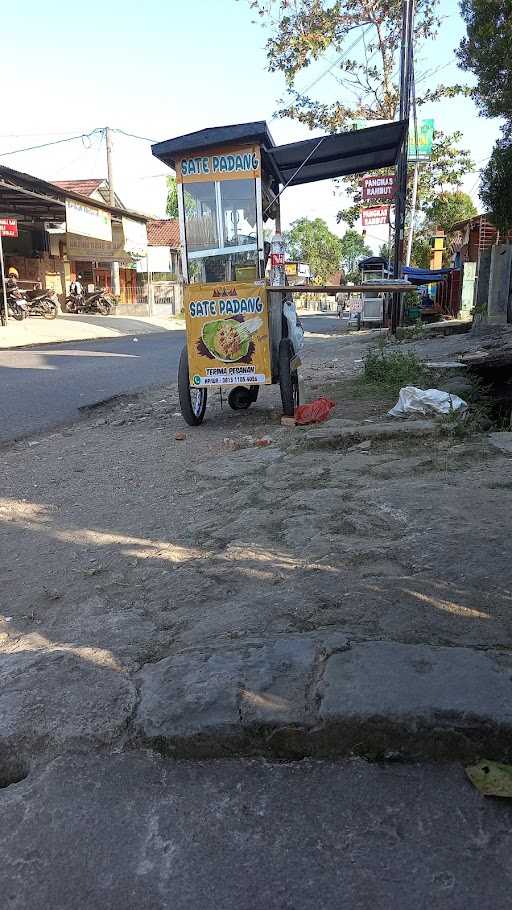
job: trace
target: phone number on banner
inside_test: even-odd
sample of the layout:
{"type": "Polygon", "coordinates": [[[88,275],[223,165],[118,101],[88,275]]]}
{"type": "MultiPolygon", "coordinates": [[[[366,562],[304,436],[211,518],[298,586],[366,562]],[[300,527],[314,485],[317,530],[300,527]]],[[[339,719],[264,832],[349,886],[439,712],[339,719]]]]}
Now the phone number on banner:
{"type": "Polygon", "coordinates": [[[240,372],[234,373],[221,373],[204,377],[197,375],[192,376],[192,385],[195,386],[251,384],[265,384],[266,378],[264,374],[257,374],[253,372],[240,372]]]}

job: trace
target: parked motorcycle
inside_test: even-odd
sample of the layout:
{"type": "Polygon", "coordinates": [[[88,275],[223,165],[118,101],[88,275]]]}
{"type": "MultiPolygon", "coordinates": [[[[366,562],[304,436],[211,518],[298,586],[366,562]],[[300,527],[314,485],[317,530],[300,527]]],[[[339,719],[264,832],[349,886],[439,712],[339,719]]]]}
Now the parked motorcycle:
{"type": "Polygon", "coordinates": [[[105,288],[101,288],[93,293],[86,296],[81,294],[69,294],[65,302],[65,310],[69,313],[98,313],[102,315],[108,315],[115,309],[115,298],[105,288]]]}
{"type": "Polygon", "coordinates": [[[23,292],[18,289],[15,292],[11,291],[8,292],[7,299],[8,315],[14,319],[20,321],[28,317],[29,314],[27,305],[27,301],[23,292]]]}
{"type": "Polygon", "coordinates": [[[26,301],[26,306],[28,311],[27,316],[42,316],[43,318],[51,320],[56,318],[58,313],[59,307],[58,297],[55,291],[51,290],[44,291],[41,289],[36,289],[26,301]]]}
{"type": "Polygon", "coordinates": [[[7,297],[8,313],[13,319],[20,321],[31,316],[41,316],[47,319],[55,319],[58,313],[59,303],[56,292],[52,290],[43,291],[40,286],[36,286],[33,291],[23,290],[16,286],[9,288],[7,297]]]}

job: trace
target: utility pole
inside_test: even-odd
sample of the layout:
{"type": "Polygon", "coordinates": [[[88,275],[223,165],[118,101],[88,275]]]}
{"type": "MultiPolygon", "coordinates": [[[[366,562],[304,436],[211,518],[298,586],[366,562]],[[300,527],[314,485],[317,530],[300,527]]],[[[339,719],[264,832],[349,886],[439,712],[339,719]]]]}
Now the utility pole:
{"type": "Polygon", "coordinates": [[[3,251],[3,243],[1,233],[0,235],[0,268],[1,276],[2,298],[1,317],[0,322],[2,326],[7,325],[8,319],[8,313],[7,294],[5,278],[5,273],[3,251]]]}
{"type": "Polygon", "coordinates": [[[419,165],[418,130],[414,67],[412,67],[411,85],[412,91],[413,112],[415,155],[413,182],[411,201],[411,207],[410,222],[408,238],[406,258],[406,266],[410,266],[412,250],[416,212],[419,169],[419,165]]]}
{"type": "Polygon", "coordinates": [[[418,158],[416,158],[414,167],[413,184],[411,200],[411,213],[407,247],[406,258],[405,262],[406,266],[410,266],[414,233],[414,225],[416,212],[417,194],[419,170],[419,163],[418,158]]]}
{"type": "MultiPolygon", "coordinates": [[[[402,7],[402,28],[400,62],[400,96],[399,119],[406,122],[406,127],[403,147],[398,161],[397,172],[398,192],[395,209],[394,279],[400,278],[401,266],[403,259],[404,236],[407,190],[408,139],[409,125],[412,65],[414,10],[414,0],[403,0],[402,7]]],[[[391,333],[395,334],[400,319],[401,301],[399,292],[393,295],[391,318],[391,333]]]]}
{"type": "MultiPolygon", "coordinates": [[[[111,206],[115,206],[115,196],[112,163],[112,140],[110,127],[106,127],[105,130],[107,159],[107,172],[109,188],[109,201],[111,206]]],[[[111,264],[111,276],[112,292],[117,299],[120,295],[120,285],[119,262],[113,261],[111,264]]]]}

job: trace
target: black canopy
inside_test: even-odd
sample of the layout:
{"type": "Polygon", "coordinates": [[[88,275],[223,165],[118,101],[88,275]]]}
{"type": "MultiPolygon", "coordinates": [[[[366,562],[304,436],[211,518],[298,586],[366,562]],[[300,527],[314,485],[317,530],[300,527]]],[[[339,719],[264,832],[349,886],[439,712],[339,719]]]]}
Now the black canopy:
{"type": "Polygon", "coordinates": [[[406,121],[399,121],[379,125],[358,130],[295,142],[273,148],[268,152],[281,174],[281,182],[290,186],[313,182],[320,180],[356,174],[387,167],[395,164],[405,137],[406,121]]]}
{"type": "Polygon", "coordinates": [[[280,184],[298,185],[393,166],[396,162],[406,133],[406,121],[401,121],[381,124],[363,129],[314,138],[279,146],[275,146],[265,120],[249,123],[209,128],[157,143],[151,147],[155,156],[173,168],[179,155],[194,151],[202,151],[222,145],[246,142],[258,142],[262,148],[264,161],[280,184]]]}

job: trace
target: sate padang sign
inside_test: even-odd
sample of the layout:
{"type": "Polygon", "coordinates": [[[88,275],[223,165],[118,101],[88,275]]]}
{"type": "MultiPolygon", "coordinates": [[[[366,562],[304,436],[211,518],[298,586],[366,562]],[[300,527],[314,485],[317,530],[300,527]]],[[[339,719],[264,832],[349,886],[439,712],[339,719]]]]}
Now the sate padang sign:
{"type": "Polygon", "coordinates": [[[176,163],[176,182],[190,182],[213,181],[249,178],[256,178],[261,176],[261,158],[259,146],[250,146],[230,150],[224,149],[217,152],[211,151],[206,154],[194,154],[178,159],[176,163]]]}
{"type": "Polygon", "coordinates": [[[376,206],[362,210],[361,214],[363,227],[389,224],[390,218],[390,205],[385,205],[383,206],[376,206]]]}
{"type": "Polygon", "coordinates": [[[187,345],[190,386],[202,386],[253,384],[271,384],[271,376],[268,313],[266,288],[263,283],[230,283],[224,284],[192,284],[184,286],[184,305],[187,334],[187,345]]]}
{"type": "Polygon", "coordinates": [[[362,196],[363,202],[373,201],[376,199],[392,199],[396,196],[398,189],[395,174],[365,176],[362,180],[362,196]]]}

